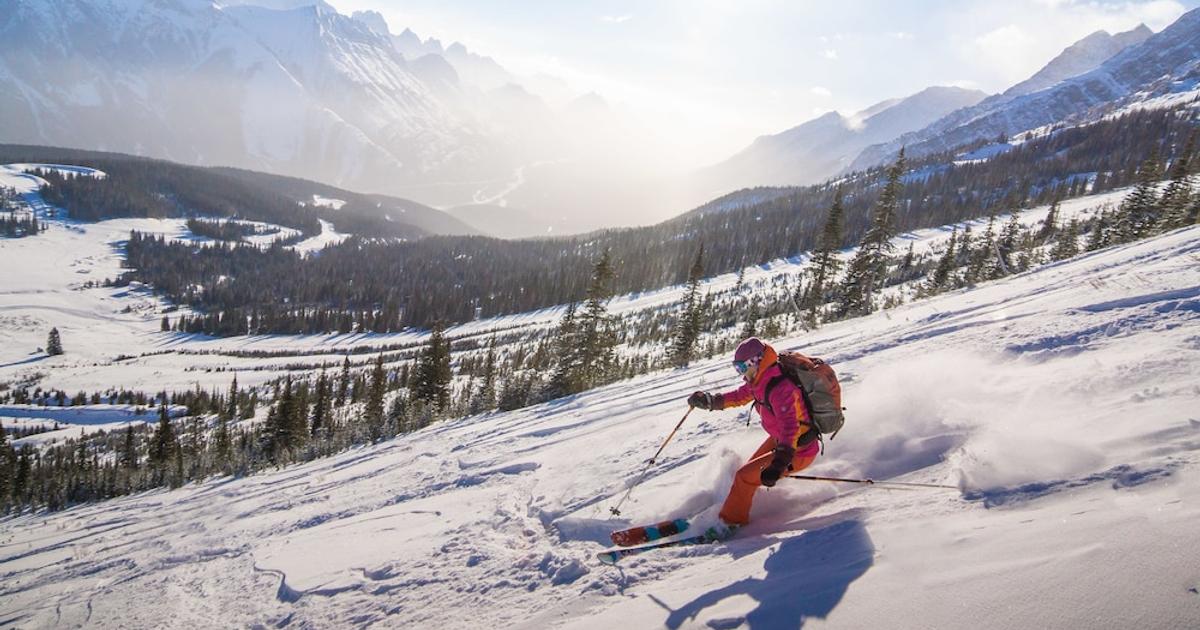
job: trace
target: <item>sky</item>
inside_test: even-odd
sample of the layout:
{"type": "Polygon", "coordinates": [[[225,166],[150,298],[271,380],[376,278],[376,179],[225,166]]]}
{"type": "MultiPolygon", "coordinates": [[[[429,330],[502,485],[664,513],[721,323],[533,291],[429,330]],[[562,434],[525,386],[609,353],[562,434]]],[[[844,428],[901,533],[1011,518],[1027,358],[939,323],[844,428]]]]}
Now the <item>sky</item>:
{"type": "Polygon", "coordinates": [[[1070,44],[1101,28],[1116,33],[1144,23],[1156,32],[1199,4],[1200,0],[1004,0],[815,1],[759,0],[613,0],[596,2],[457,0],[330,0],[343,13],[369,9],[382,12],[394,33],[409,27],[423,38],[436,37],[446,44],[458,40],[474,52],[489,56],[519,75],[548,74],[566,80],[576,91],[597,93],[656,128],[696,161],[716,161],[741,149],[759,135],[777,133],[834,109],[849,115],[882,100],[909,95],[931,85],[955,85],[995,93],[1028,77],[1070,44]]]}

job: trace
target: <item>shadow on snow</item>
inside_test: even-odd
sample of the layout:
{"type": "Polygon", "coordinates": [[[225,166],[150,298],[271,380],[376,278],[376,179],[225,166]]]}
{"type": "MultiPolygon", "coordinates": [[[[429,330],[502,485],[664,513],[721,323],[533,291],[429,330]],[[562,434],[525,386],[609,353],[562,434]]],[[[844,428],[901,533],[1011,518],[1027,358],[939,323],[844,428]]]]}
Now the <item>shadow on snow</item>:
{"type": "Polygon", "coordinates": [[[676,609],[672,609],[655,597],[656,603],[670,611],[664,625],[672,629],[695,625],[696,618],[706,609],[738,596],[746,596],[756,601],[757,605],[745,615],[707,620],[707,627],[720,629],[740,627],[759,628],[801,628],[809,618],[826,618],[841,601],[852,583],[867,572],[873,565],[875,548],[859,515],[855,514],[849,518],[823,526],[829,519],[813,519],[819,528],[783,540],[764,562],[765,577],[759,578],[745,578],[702,595],[676,609]]]}

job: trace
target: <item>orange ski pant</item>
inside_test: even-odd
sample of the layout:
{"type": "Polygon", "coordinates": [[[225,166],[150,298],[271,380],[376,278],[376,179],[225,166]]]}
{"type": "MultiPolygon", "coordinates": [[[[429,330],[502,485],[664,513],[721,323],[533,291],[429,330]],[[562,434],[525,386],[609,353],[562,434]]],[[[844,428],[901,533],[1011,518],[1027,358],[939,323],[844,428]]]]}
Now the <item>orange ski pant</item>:
{"type": "MultiPolygon", "coordinates": [[[[728,495],[721,509],[720,518],[727,523],[741,525],[748,523],[754,494],[761,485],[760,472],[770,464],[777,441],[770,436],[737,472],[728,495]]],[[[815,460],[817,454],[809,449],[803,449],[804,453],[798,452],[793,458],[790,472],[797,472],[806,468],[815,460]]]]}

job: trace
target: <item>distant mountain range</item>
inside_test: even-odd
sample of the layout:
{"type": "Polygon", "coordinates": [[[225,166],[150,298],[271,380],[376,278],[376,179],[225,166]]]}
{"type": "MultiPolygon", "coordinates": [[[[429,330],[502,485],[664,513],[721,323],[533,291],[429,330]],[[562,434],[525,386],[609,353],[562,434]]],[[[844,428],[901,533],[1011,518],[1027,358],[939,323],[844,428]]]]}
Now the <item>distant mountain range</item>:
{"type": "Polygon", "coordinates": [[[999,94],[990,96],[980,91],[949,87],[932,87],[905,98],[889,99],[848,117],[834,111],[778,134],[760,137],[752,145],[726,161],[702,172],[700,178],[724,190],[744,187],[801,185],[821,182],[846,171],[871,167],[891,158],[901,145],[909,145],[913,154],[955,146],[982,138],[1018,132],[1056,120],[1056,116],[1077,112],[1084,103],[1065,104],[1071,111],[1024,111],[1030,101],[1021,97],[1053,89],[1067,81],[1096,70],[1123,51],[1138,47],[1155,35],[1145,25],[1114,35],[1099,30],[1068,47],[1028,79],[999,94]],[[986,112],[996,113],[990,122],[959,130],[986,112]]]}
{"type": "Polygon", "coordinates": [[[368,11],[346,16],[317,0],[6,0],[0,19],[0,142],[115,151],[199,165],[241,168],[303,178],[367,194],[414,200],[423,207],[455,208],[449,232],[482,231],[517,237],[569,233],[603,226],[645,224],[685,209],[679,199],[712,199],[741,187],[805,185],[889,161],[902,146],[918,156],[1065,121],[1081,121],[1155,98],[1188,93],[1200,83],[1200,11],[1191,11],[1158,35],[1143,26],[1115,35],[1097,32],[1070,46],[1033,76],[995,96],[956,87],[933,87],[847,115],[833,112],[783,132],[760,138],[732,158],[681,182],[650,173],[655,159],[638,153],[650,131],[632,124],[596,94],[577,96],[552,77],[518,77],[489,57],[403,29],[394,34],[380,14],[368,11]]]}
{"type": "Polygon", "coordinates": [[[956,111],[930,125],[865,149],[850,165],[850,169],[861,169],[890,160],[903,146],[912,156],[921,156],[1000,136],[1011,136],[1050,124],[1086,122],[1122,108],[1168,96],[1193,93],[1200,87],[1200,8],[1186,13],[1160,33],[1148,35],[1144,26],[1113,37],[1106,43],[1102,34],[1093,35],[1069,48],[1037,75],[1002,94],[987,99],[974,106],[956,111]],[[1038,87],[1068,72],[1067,68],[1080,69],[1090,66],[1087,70],[1043,88],[1038,87]],[[1120,50],[1098,63],[1092,63],[1113,49],[1120,50]]]}
{"type": "MultiPolygon", "coordinates": [[[[499,64],[456,43],[444,48],[435,40],[422,40],[409,30],[393,36],[379,14],[361,13],[349,18],[321,1],[261,0],[215,4],[207,0],[7,0],[0,21],[0,142],[119,151],[195,164],[246,168],[315,180],[355,190],[415,197],[425,202],[450,206],[472,201],[529,163],[564,158],[562,135],[570,125],[499,64]]],[[[529,83],[551,85],[543,77],[529,83]]]]}
{"type": "Polygon", "coordinates": [[[932,87],[905,98],[887,100],[850,116],[832,112],[778,134],[758,138],[751,146],[724,162],[704,172],[702,177],[718,190],[758,186],[779,186],[817,183],[841,171],[867,146],[893,139],[904,133],[922,128],[955,110],[975,104],[988,96],[984,92],[951,87],[932,87]]]}

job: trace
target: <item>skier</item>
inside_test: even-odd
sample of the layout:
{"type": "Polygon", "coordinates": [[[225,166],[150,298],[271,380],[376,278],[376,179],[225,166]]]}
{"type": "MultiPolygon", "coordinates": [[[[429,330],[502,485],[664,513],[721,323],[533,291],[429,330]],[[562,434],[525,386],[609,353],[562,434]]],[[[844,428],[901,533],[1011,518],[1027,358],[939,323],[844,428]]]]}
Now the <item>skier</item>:
{"type": "Polygon", "coordinates": [[[785,473],[800,471],[812,464],[819,452],[818,432],[813,429],[802,391],[781,372],[776,351],[755,336],[742,341],[734,353],[733,365],[745,382],[735,390],[719,394],[697,391],[688,398],[689,405],[707,410],[720,410],[753,402],[759,413],[768,437],[744,465],[737,472],[719,515],[721,522],[719,533],[726,538],[740,526],[748,523],[753,497],[759,486],[773,487],[785,473]]]}

